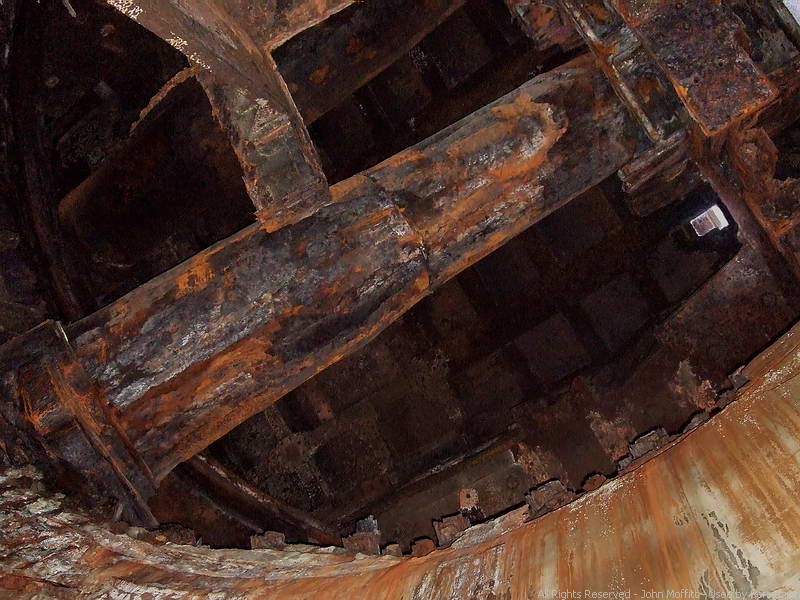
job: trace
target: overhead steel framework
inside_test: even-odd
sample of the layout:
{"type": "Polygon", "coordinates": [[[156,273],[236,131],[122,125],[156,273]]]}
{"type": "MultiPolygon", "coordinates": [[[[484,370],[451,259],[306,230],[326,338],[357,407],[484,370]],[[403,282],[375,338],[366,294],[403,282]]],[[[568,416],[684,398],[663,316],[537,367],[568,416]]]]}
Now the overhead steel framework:
{"type": "MultiPolygon", "coordinates": [[[[6,404],[19,408],[12,425],[53,460],[79,471],[94,491],[111,491],[124,505],[130,519],[149,525],[157,523],[146,502],[160,482],[178,465],[191,459],[221,436],[330,365],[364,345],[426,295],[533,224],[616,172],[630,192],[673,179],[691,164],[698,167],[737,217],[745,241],[800,273],[794,234],[800,213],[774,220],[763,207],[798,195],[798,181],[775,180],[774,137],[794,120],[800,104],[800,61],[765,74],[747,53],[740,24],[722,3],[702,1],[561,0],[559,4],[531,2],[522,13],[529,20],[536,10],[559,11],[573,20],[569,28],[530,28],[541,44],[576,44],[576,30],[592,51],[538,77],[429,138],[329,188],[306,126],[336,102],[336,92],[304,93],[300,112],[293,98],[299,87],[280,75],[271,54],[276,47],[352,4],[341,0],[280,2],[265,8],[238,1],[107,0],[110,4],[184,53],[191,65],[154,98],[141,120],[145,123],[184,81],[194,78],[201,84],[240,164],[258,222],[201,252],[90,315],[68,324],[48,321],[0,348],[2,372],[15,382],[6,404]]],[[[341,73],[339,95],[357,89],[427,31],[408,24],[415,20],[432,28],[462,3],[441,0],[405,12],[402,20],[383,24],[399,38],[408,27],[403,49],[389,44],[347,64],[346,38],[330,33],[327,51],[293,67],[301,83],[311,74],[341,73]]],[[[69,209],[79,212],[92,188],[110,176],[106,165],[67,197],[69,209]]],[[[317,540],[331,539],[324,526],[282,507],[282,516],[317,540]]],[[[62,302],[80,312],[68,286],[61,286],[62,302]]],[[[197,461],[208,477],[228,477],[197,461]]],[[[364,7],[363,27],[378,18],[364,7]]],[[[521,2],[506,0],[514,11],[521,2]]]]}

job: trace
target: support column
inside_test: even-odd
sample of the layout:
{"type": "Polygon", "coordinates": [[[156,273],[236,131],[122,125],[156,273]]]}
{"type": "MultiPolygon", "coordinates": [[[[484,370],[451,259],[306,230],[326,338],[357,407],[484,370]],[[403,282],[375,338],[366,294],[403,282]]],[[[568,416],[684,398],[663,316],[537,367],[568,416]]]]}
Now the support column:
{"type": "Polygon", "coordinates": [[[263,52],[250,36],[248,24],[227,11],[231,3],[220,0],[199,0],[192,2],[191,11],[185,10],[172,1],[142,0],[136,3],[119,0],[107,0],[110,4],[160,37],[185,54],[199,74],[198,79],[206,91],[221,127],[229,135],[244,172],[246,186],[260,220],[267,231],[274,231],[309,216],[330,201],[327,183],[305,125],[270,55],[263,52]]]}
{"type": "Polygon", "coordinates": [[[335,203],[302,222],[268,236],[256,225],[212,247],[68,329],[81,361],[117,412],[133,444],[158,478],[329,365],[368,342],[426,294],[577,195],[611,175],[631,157],[637,142],[637,127],[600,72],[587,57],[534,80],[420,144],[334,187],[335,203]]]}
{"type": "MultiPolygon", "coordinates": [[[[435,288],[590,187],[612,175],[632,157],[641,135],[635,122],[591,58],[586,56],[533,80],[427,140],[334,187],[334,203],[299,222],[270,234],[256,224],[222,241],[68,328],[66,334],[73,353],[53,357],[56,372],[79,365],[92,385],[93,403],[106,409],[136,463],[146,466],[147,480],[140,485],[133,465],[113,457],[122,487],[129,481],[143,499],[171,470],[326,367],[364,345],[435,288]]],[[[51,370],[41,371],[35,386],[19,379],[19,398],[61,385],[51,370]]],[[[12,365],[7,369],[13,378],[19,372],[12,365]]]]}

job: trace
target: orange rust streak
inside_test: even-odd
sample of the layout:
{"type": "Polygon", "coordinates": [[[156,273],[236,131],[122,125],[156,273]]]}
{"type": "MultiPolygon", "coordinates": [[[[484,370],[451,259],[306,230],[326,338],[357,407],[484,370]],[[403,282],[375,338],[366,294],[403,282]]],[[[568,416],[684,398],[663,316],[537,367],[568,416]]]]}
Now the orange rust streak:
{"type": "MultiPolygon", "coordinates": [[[[746,597],[796,597],[800,594],[797,567],[800,563],[800,511],[795,500],[800,490],[800,349],[800,324],[746,369],[752,381],[727,408],[631,472],[533,522],[526,522],[523,508],[467,531],[454,547],[438,550],[422,558],[358,557],[327,552],[220,551],[179,545],[159,546],[108,532],[90,522],[49,513],[16,513],[27,522],[22,536],[17,537],[19,556],[36,556],[42,541],[68,540],[69,544],[46,546],[46,561],[10,560],[7,576],[39,579],[77,589],[87,595],[124,595],[139,586],[197,598],[218,597],[219,591],[262,598],[305,599],[493,598],[511,600],[539,598],[539,591],[631,591],[634,598],[643,590],[661,592],[686,590],[695,597],[730,597],[734,590],[746,597]]],[[[0,520],[11,508],[0,494],[0,520]]]]}

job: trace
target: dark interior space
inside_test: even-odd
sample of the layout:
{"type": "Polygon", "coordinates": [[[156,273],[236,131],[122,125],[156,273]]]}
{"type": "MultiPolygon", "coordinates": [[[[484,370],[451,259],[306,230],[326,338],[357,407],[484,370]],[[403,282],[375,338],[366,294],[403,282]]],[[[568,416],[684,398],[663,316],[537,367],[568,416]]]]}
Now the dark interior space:
{"type": "Polygon", "coordinates": [[[557,477],[577,491],[592,473],[613,474],[628,451],[627,441],[658,427],[677,433],[697,414],[709,409],[713,394],[728,385],[726,376],[767,337],[782,330],[795,316],[799,297],[784,294],[777,284],[741,291],[751,311],[772,305],[770,320],[759,318],[745,338],[726,339],[713,355],[692,367],[678,358],[689,349],[683,340],[665,340],[676,319],[713,320],[728,309],[722,305],[703,317],[688,299],[698,290],[740,273],[734,257],[742,258],[734,224],[699,239],[687,229],[688,220],[719,201],[707,185],[644,218],[633,216],[617,184],[611,180],[569,204],[465,272],[424,301],[363,350],[333,366],[215,444],[208,452],[241,476],[275,497],[349,530],[355,520],[373,513],[381,524],[385,542],[400,542],[406,549],[414,538],[433,535],[432,520],[458,511],[459,489],[476,488],[486,514],[496,514],[521,501],[525,490],[557,477]],[[701,390],[709,378],[717,388],[701,390]]]}
{"type": "MultiPolygon", "coordinates": [[[[664,167],[665,145],[640,131],[626,164],[553,211],[543,209],[538,221],[403,310],[396,308],[382,333],[377,325],[307,377],[291,372],[284,396],[247,418],[233,406],[222,418],[230,431],[159,480],[145,502],[162,529],[190,527],[207,546],[249,548],[253,537],[279,533],[289,542],[320,544],[319,532],[360,551],[352,536],[376,534],[380,550],[396,543],[407,554],[425,537],[446,546],[445,516],[477,524],[531,500],[525,496],[544,486],[566,499],[597,487],[716,414],[742,384],[736,371],[800,318],[798,186],[800,175],[800,128],[795,115],[776,124],[754,110],[728,138],[700,139],[687,111],[670,120],[669,134],[688,131],[664,167]],[[694,146],[736,155],[702,160],[694,146]],[[648,173],[639,187],[624,178],[634,167],[648,173]]],[[[335,11],[265,52],[270,55],[297,111],[273,129],[248,138],[233,130],[208,98],[194,60],[101,0],[70,0],[71,16],[61,2],[23,3],[14,19],[11,60],[0,85],[4,141],[0,158],[0,345],[47,321],[71,323],[91,315],[216,245],[248,235],[287,241],[279,256],[298,261],[308,247],[301,228],[321,217],[317,213],[273,232],[259,220],[247,183],[251,149],[294,127],[307,128],[309,142],[333,191],[317,208],[326,216],[332,202],[344,205],[367,169],[429,138],[531,80],[595,51],[555,3],[514,0],[430,0],[411,11],[409,0],[364,0],[335,11]]],[[[722,2],[735,17],[750,60],[767,76],[797,68],[796,34],[766,0],[722,2]]],[[[190,273],[188,289],[228,277],[212,300],[223,306],[238,294],[236,277],[209,259],[190,273]]],[[[361,201],[384,212],[356,218],[358,225],[408,216],[403,203],[383,209],[390,192],[371,181],[376,197],[361,201]]],[[[234,331],[229,341],[242,365],[254,353],[273,361],[270,323],[260,329],[256,352],[234,331]]],[[[303,297],[295,312],[338,287],[338,281],[303,297]]],[[[185,370],[193,374],[217,363],[210,350],[185,370]]],[[[126,366],[133,373],[157,370],[156,359],[126,366]]],[[[252,304],[287,293],[283,288],[252,297],[252,304]]],[[[627,109],[629,100],[615,86],[608,95],[627,109]]],[[[235,361],[229,371],[244,380],[250,374],[235,361]]],[[[125,328],[113,321],[101,333],[115,336],[125,328]]],[[[156,420],[171,408],[166,401],[152,410],[156,420]]],[[[587,149],[574,148],[567,158],[580,162],[587,149]]],[[[583,4],[610,11],[608,2],[586,0],[583,4]]],[[[277,276],[277,268],[257,274],[266,282],[277,276]]],[[[411,230],[402,243],[423,237],[411,230]]],[[[294,270],[312,281],[317,272],[294,270]]],[[[278,319],[266,308],[258,318],[278,319]]],[[[548,147],[540,161],[555,160],[548,147]]]]}
{"type": "Polygon", "coordinates": [[[774,140],[779,153],[775,173],[775,178],[779,180],[797,179],[800,178],[800,126],[796,125],[787,130],[774,140]]]}
{"type": "Polygon", "coordinates": [[[141,32],[141,28],[104,3],[85,1],[75,3],[76,17],[64,24],[62,7],[50,4],[26,8],[19,17],[15,43],[29,55],[21,57],[10,84],[16,136],[20,194],[30,199],[26,215],[35,225],[30,243],[43,246],[48,254],[46,270],[60,270],[54,302],[70,321],[86,315],[254,221],[252,206],[241,181],[241,169],[224,135],[212,117],[210,104],[194,79],[166,85],[186,64],[184,57],[155,36],[141,32]],[[159,99],[156,109],[148,110],[154,96],[159,99]]]}
{"type": "MultiPolygon", "coordinates": [[[[543,43],[527,37],[504,5],[496,0],[469,0],[394,62],[323,115],[316,114],[314,104],[304,112],[303,95],[298,101],[300,112],[310,123],[309,130],[318,149],[329,181],[334,184],[432,135],[510,91],[535,76],[567,61],[581,51],[579,39],[573,34],[560,46],[550,39],[543,43]]],[[[313,55],[327,41],[331,31],[354,31],[350,40],[359,39],[358,45],[371,43],[359,37],[359,23],[368,20],[360,13],[372,6],[358,4],[337,14],[324,24],[303,33],[276,50],[275,59],[291,90],[293,81],[305,74],[314,83],[314,73],[306,74],[310,66],[297,64],[290,59],[301,55],[300,50],[313,55]]],[[[308,94],[321,94],[327,84],[324,80],[310,90],[308,94]]],[[[388,7],[380,9],[384,15],[392,14],[388,7]]],[[[307,92],[304,85],[298,92],[307,92]]]]}

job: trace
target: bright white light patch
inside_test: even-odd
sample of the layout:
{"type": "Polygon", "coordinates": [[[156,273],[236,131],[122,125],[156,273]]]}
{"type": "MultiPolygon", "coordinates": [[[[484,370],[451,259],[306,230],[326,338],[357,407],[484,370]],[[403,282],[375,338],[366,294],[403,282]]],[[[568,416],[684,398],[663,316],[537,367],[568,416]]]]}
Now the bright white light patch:
{"type": "Polygon", "coordinates": [[[784,5],[787,7],[794,17],[796,21],[800,24],[800,0],[783,0],[784,5]]]}
{"type": "Polygon", "coordinates": [[[730,224],[719,206],[715,204],[699,215],[690,221],[695,232],[699,237],[703,237],[712,231],[725,229],[730,224]]]}

